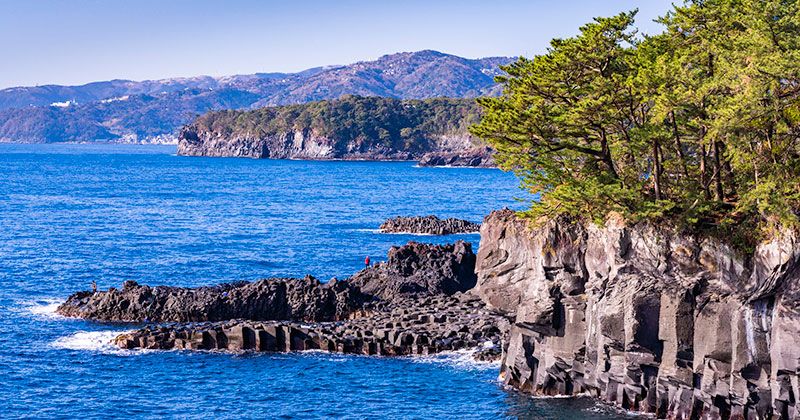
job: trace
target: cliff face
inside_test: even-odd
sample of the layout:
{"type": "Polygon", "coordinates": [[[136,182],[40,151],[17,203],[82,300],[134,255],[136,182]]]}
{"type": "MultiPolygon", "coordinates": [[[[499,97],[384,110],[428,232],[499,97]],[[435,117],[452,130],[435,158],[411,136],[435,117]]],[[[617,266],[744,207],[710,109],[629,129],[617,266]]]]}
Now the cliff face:
{"type": "Polygon", "coordinates": [[[179,137],[177,154],[187,156],[228,157],[239,157],[271,159],[303,159],[316,160],[339,159],[390,160],[412,160],[420,156],[425,150],[400,150],[361,140],[336,139],[321,135],[309,130],[288,131],[273,135],[254,137],[244,134],[234,134],[228,135],[211,131],[197,130],[191,126],[183,129],[179,137]]]}
{"type": "Polygon", "coordinates": [[[800,365],[800,249],[797,233],[787,232],[757,248],[753,254],[742,258],[722,242],[679,234],[671,230],[645,224],[626,226],[620,221],[612,221],[601,227],[559,220],[531,230],[508,210],[488,215],[481,229],[481,245],[477,259],[477,293],[490,305],[517,318],[503,356],[501,380],[525,392],[547,395],[589,394],[628,409],[656,413],[658,417],[685,418],[797,418],[798,372],[800,365]]]}

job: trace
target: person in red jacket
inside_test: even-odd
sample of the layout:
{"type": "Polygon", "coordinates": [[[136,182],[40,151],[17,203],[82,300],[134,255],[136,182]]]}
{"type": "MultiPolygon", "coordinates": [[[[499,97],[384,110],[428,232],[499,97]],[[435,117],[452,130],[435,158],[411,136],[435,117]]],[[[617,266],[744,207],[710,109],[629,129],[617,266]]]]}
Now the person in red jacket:
{"type": "Polygon", "coordinates": [[[368,256],[366,256],[365,261],[365,268],[368,268],[370,265],[370,257],[368,256]]]}

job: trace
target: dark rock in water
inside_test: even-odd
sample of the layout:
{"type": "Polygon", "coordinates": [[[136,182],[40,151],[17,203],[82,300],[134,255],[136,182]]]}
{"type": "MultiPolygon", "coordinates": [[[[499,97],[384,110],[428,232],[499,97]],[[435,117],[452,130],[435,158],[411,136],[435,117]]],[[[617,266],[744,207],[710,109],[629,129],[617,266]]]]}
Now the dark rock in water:
{"type": "Polygon", "coordinates": [[[466,151],[438,151],[426,153],[418,162],[419,166],[428,167],[444,166],[449,167],[496,167],[493,155],[493,151],[489,148],[478,148],[466,151]]]}
{"type": "Polygon", "coordinates": [[[451,295],[469,290],[475,286],[477,278],[474,272],[476,257],[470,244],[463,241],[458,241],[454,244],[444,245],[436,245],[412,242],[400,247],[392,247],[389,251],[387,261],[365,269],[353,276],[349,282],[362,292],[389,301],[411,296],[451,295]]]}
{"type": "Polygon", "coordinates": [[[64,315],[104,321],[148,321],[168,324],[147,327],[117,337],[114,342],[122,348],[264,351],[280,352],[315,349],[343,353],[386,355],[429,354],[449,350],[480,348],[475,358],[493,361],[511,324],[507,317],[491,309],[477,296],[468,291],[476,285],[475,256],[469,243],[460,241],[449,245],[435,245],[412,242],[404,246],[391,248],[387,261],[361,271],[347,281],[332,280],[325,285],[310,277],[303,279],[269,279],[251,283],[241,283],[199,288],[151,287],[127,281],[121,290],[76,293],[57,309],[64,315]]]}
{"type": "Polygon", "coordinates": [[[540,395],[589,394],[627,409],[652,413],[660,417],[692,419],[799,418],[798,398],[800,389],[800,234],[790,231],[780,232],[773,240],[760,244],[751,255],[741,256],[721,240],[692,236],[664,226],[646,224],[626,225],[620,220],[609,220],[604,227],[558,219],[534,229],[508,211],[491,213],[484,222],[477,264],[478,284],[474,291],[493,307],[515,318],[501,364],[501,380],[523,391],[540,395]]]}
{"type": "Polygon", "coordinates": [[[404,246],[390,248],[387,261],[364,270],[348,281],[333,281],[323,284],[309,276],[303,279],[266,279],[252,283],[244,282],[207,287],[191,288],[140,285],[133,281],[124,282],[122,290],[112,289],[96,292],[79,292],[72,295],[56,311],[62,315],[104,321],[139,322],[146,320],[154,322],[181,322],[220,321],[233,319],[311,321],[336,321],[346,319],[365,309],[365,304],[376,300],[393,301],[411,296],[449,295],[468,290],[476,285],[475,256],[469,243],[460,241],[449,245],[435,245],[412,242],[404,246]]]}
{"type": "Polygon", "coordinates": [[[386,220],[380,227],[381,232],[388,233],[406,233],[419,234],[446,235],[464,233],[477,233],[480,229],[480,225],[464,220],[452,218],[444,219],[440,219],[432,214],[428,216],[402,217],[397,217],[386,220]]]}
{"type": "MultiPolygon", "coordinates": [[[[409,299],[375,307],[355,318],[343,322],[299,323],[288,321],[266,321],[234,320],[215,322],[150,326],[117,337],[113,342],[121,348],[174,349],[280,352],[315,350],[353,354],[393,356],[434,354],[443,351],[481,347],[489,349],[499,347],[504,333],[508,328],[509,322],[505,317],[489,310],[477,296],[467,294],[452,297],[442,296],[420,299],[409,299]]],[[[483,350],[479,353],[481,360],[491,360],[491,352],[483,350]]]]}
{"type": "Polygon", "coordinates": [[[155,322],[167,322],[217,321],[240,318],[255,320],[276,320],[331,321],[344,319],[370,299],[344,282],[331,282],[324,284],[310,276],[303,279],[266,279],[251,283],[244,282],[210,287],[188,288],[160,286],[154,287],[140,285],[133,281],[126,281],[122,290],[111,289],[101,292],[80,292],[72,295],[56,310],[61,315],[104,321],[140,322],[146,319],[155,322]]]}

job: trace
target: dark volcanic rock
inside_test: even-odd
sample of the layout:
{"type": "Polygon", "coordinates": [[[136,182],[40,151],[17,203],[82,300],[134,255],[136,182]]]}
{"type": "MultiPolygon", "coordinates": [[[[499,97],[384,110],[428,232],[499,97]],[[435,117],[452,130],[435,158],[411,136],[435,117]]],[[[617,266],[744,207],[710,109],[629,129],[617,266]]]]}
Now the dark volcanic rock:
{"type": "Polygon", "coordinates": [[[348,282],[366,294],[373,295],[383,300],[391,301],[409,296],[451,295],[469,290],[475,286],[477,278],[474,272],[476,255],[472,252],[471,244],[458,240],[455,244],[436,245],[412,242],[400,247],[392,247],[389,251],[387,261],[365,269],[353,276],[348,282]]]}
{"type": "Polygon", "coordinates": [[[481,347],[476,355],[481,361],[498,358],[502,340],[511,325],[507,317],[491,309],[477,296],[467,291],[475,286],[475,257],[470,244],[461,241],[450,245],[410,244],[390,249],[388,261],[361,271],[347,281],[334,281],[323,284],[310,277],[303,279],[273,279],[192,289],[185,288],[141,286],[129,280],[120,291],[112,289],[105,292],[78,292],[57,309],[63,315],[99,320],[169,322],[158,326],[149,326],[117,337],[113,343],[122,348],[273,351],[278,352],[316,349],[344,353],[384,355],[430,354],[442,351],[481,347]]]}
{"type": "Polygon", "coordinates": [[[488,147],[480,148],[456,152],[452,151],[439,151],[427,153],[421,157],[418,163],[419,166],[428,167],[442,166],[449,167],[496,167],[493,155],[493,151],[488,147]]]}
{"type": "Polygon", "coordinates": [[[134,332],[121,335],[113,341],[121,348],[175,349],[282,352],[310,350],[321,350],[343,353],[388,356],[437,353],[442,351],[481,347],[480,357],[484,360],[492,360],[493,349],[497,349],[509,324],[506,318],[487,309],[485,304],[476,296],[467,294],[452,297],[442,296],[399,301],[370,311],[363,316],[342,322],[304,323],[277,321],[260,322],[245,320],[234,320],[211,323],[197,323],[146,327],[134,332]]]}
{"type": "Polygon", "coordinates": [[[266,279],[251,283],[244,282],[210,287],[188,288],[160,286],[154,287],[140,285],[133,281],[126,281],[122,290],[111,289],[101,292],[79,292],[71,296],[56,311],[62,315],[97,320],[139,322],[146,319],[155,322],[217,321],[240,318],[255,320],[284,320],[331,321],[344,319],[370,299],[346,283],[334,281],[324,284],[311,277],[303,279],[266,279]]]}
{"type": "Polygon", "coordinates": [[[477,233],[480,229],[480,225],[464,220],[452,218],[442,219],[432,215],[427,216],[405,217],[397,217],[386,220],[380,227],[381,232],[388,233],[406,233],[421,234],[444,235],[463,233],[477,233]]]}
{"type": "Polygon", "coordinates": [[[785,231],[759,246],[752,255],[741,256],[721,240],[697,237],[663,226],[645,224],[627,225],[620,220],[609,220],[603,227],[557,219],[533,230],[507,210],[488,215],[482,227],[476,292],[493,307],[516,318],[502,359],[501,380],[523,391],[541,395],[589,394],[631,410],[654,413],[659,417],[694,419],[798,418],[797,398],[800,393],[800,249],[797,232],[785,231]]]}

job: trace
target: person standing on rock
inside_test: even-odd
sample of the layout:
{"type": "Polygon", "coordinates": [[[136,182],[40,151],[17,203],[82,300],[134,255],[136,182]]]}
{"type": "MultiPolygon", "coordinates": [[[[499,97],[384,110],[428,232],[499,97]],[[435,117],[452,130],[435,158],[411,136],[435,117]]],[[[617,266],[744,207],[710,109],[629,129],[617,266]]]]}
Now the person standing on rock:
{"type": "Polygon", "coordinates": [[[92,294],[93,293],[97,293],[97,286],[96,281],[93,280],[91,283],[92,294]]]}
{"type": "Polygon", "coordinates": [[[365,261],[365,268],[369,268],[370,266],[370,257],[368,256],[366,256],[365,261]]]}

